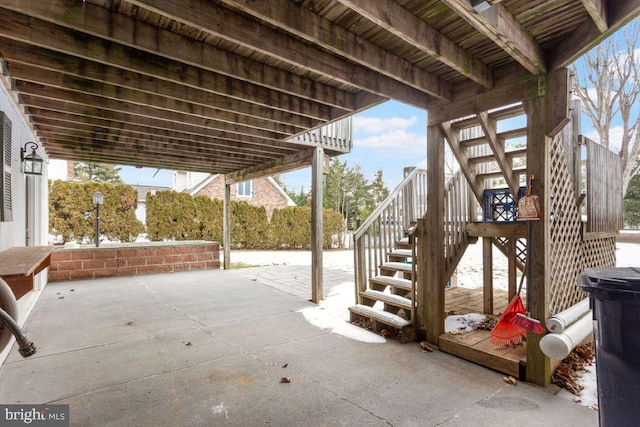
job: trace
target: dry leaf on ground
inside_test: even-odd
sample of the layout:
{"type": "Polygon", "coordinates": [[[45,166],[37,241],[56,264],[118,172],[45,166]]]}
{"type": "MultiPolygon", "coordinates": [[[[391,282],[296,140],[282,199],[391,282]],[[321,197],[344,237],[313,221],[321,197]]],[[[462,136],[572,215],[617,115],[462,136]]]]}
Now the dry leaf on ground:
{"type": "Polygon", "coordinates": [[[509,384],[513,385],[517,385],[517,379],[512,376],[506,376],[508,377],[504,377],[504,381],[509,384]]]}

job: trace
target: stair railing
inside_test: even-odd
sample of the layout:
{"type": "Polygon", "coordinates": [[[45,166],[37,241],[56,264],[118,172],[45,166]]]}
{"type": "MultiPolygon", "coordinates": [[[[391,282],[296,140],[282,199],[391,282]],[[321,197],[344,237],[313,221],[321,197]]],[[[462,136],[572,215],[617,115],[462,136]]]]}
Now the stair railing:
{"type": "Polygon", "coordinates": [[[427,200],[426,169],[413,169],[403,180],[374,211],[354,233],[354,256],[356,299],[357,303],[362,303],[361,292],[365,291],[370,278],[377,274],[379,266],[385,262],[386,254],[394,249],[395,242],[409,233],[409,229],[426,210],[427,200]]]}
{"type": "Polygon", "coordinates": [[[456,173],[450,176],[445,185],[444,221],[445,229],[445,240],[444,244],[445,256],[445,269],[447,278],[451,276],[469,244],[467,229],[467,224],[473,220],[474,212],[474,207],[468,183],[461,171],[457,171],[456,173]]]}

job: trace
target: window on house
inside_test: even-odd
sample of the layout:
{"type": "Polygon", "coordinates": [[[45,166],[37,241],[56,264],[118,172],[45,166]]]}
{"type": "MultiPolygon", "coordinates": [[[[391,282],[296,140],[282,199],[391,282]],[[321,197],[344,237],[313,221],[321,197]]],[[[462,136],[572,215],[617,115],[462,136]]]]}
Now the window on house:
{"type": "Polygon", "coordinates": [[[12,152],[11,129],[11,122],[4,113],[0,113],[0,136],[2,139],[0,149],[2,160],[0,164],[0,181],[2,184],[2,190],[0,193],[0,221],[12,221],[12,178],[11,174],[12,152]]]}
{"type": "Polygon", "coordinates": [[[236,186],[236,195],[239,197],[252,197],[253,189],[253,181],[244,181],[246,182],[238,183],[236,186]]]}

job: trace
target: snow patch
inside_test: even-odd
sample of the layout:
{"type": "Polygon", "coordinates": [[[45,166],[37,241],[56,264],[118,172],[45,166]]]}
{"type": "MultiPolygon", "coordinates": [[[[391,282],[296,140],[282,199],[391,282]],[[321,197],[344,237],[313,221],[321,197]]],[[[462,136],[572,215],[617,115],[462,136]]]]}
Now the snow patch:
{"type": "Polygon", "coordinates": [[[445,318],[445,333],[455,333],[468,332],[473,331],[473,327],[475,324],[486,320],[486,316],[481,314],[473,313],[462,315],[450,315],[445,318]]]}
{"type": "Polygon", "coordinates": [[[305,308],[299,311],[304,315],[305,319],[313,325],[322,329],[359,341],[367,343],[385,343],[386,339],[381,336],[349,323],[349,306],[353,305],[354,291],[354,286],[353,282],[345,282],[333,287],[327,297],[316,306],[305,308]]]}
{"type": "Polygon", "coordinates": [[[577,396],[564,389],[560,390],[557,395],[567,400],[571,400],[583,406],[594,409],[598,404],[598,396],[596,372],[596,362],[594,360],[591,366],[586,366],[581,377],[577,379],[577,384],[585,388],[577,396]]]}

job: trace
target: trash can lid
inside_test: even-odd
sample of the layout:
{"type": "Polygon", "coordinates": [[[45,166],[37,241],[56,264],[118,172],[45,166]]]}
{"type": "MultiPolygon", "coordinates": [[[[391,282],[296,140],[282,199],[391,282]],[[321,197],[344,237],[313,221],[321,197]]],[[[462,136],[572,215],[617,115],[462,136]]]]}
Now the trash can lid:
{"type": "Polygon", "coordinates": [[[640,291],[640,268],[634,267],[620,267],[618,268],[609,268],[593,269],[589,268],[585,269],[585,274],[590,280],[592,285],[608,288],[617,289],[623,289],[636,291],[640,291]]]}

